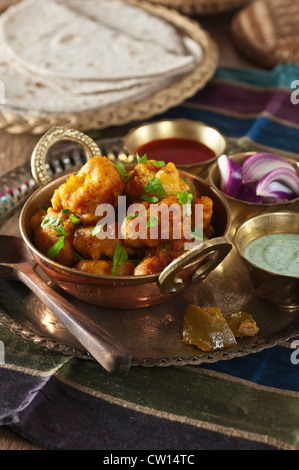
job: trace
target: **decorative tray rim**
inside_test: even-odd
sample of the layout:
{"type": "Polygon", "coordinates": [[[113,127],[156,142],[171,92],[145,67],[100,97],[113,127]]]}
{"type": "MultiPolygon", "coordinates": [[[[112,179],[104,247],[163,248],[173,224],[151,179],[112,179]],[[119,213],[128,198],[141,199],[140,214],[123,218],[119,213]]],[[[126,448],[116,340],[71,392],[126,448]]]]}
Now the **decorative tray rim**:
{"type": "MultiPolygon", "coordinates": [[[[187,357],[163,358],[156,359],[148,358],[140,359],[132,358],[131,367],[153,367],[157,366],[161,367],[178,366],[208,364],[226,360],[230,360],[237,357],[241,357],[268,349],[285,342],[299,335],[299,326],[298,329],[291,329],[286,331],[282,336],[278,334],[273,336],[271,340],[264,339],[250,345],[238,345],[233,348],[226,349],[205,353],[187,357]]],[[[88,352],[83,349],[74,348],[43,335],[37,335],[35,331],[25,327],[21,324],[15,321],[11,315],[3,310],[0,304],[0,325],[6,328],[20,336],[24,339],[42,347],[47,348],[52,351],[58,352],[67,356],[71,356],[86,360],[94,360],[88,352]]]]}

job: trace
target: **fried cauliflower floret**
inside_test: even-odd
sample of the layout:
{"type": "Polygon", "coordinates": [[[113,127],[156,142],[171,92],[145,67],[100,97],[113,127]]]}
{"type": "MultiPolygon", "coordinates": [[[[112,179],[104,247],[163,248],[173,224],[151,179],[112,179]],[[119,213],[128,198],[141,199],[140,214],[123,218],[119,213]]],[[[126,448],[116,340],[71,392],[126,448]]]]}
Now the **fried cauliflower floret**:
{"type": "MultiPolygon", "coordinates": [[[[167,196],[157,203],[157,215],[159,219],[156,226],[157,234],[161,244],[166,241],[177,240],[182,240],[190,236],[191,228],[191,219],[184,217],[184,205],[179,203],[176,195],[172,194],[167,196]]],[[[151,207],[147,211],[147,219],[151,219],[151,207]]]]}
{"type": "Polygon", "coordinates": [[[161,182],[162,185],[167,194],[168,195],[172,195],[176,193],[181,192],[187,193],[190,188],[188,184],[182,179],[179,172],[173,162],[169,162],[166,166],[159,170],[156,176],[161,182]]]}
{"type": "Polygon", "coordinates": [[[125,218],[121,224],[120,231],[124,246],[127,248],[132,248],[137,249],[155,247],[159,244],[159,238],[151,238],[149,228],[147,228],[148,216],[148,209],[151,205],[145,202],[140,204],[140,208],[145,210],[138,213],[136,217],[132,218],[125,218]]]}
{"type": "Polygon", "coordinates": [[[154,253],[150,253],[138,264],[134,270],[134,276],[145,275],[156,274],[161,272],[175,259],[184,253],[184,243],[180,240],[175,240],[169,243],[161,245],[156,248],[154,253]]]}
{"type": "Polygon", "coordinates": [[[160,169],[152,163],[155,161],[148,161],[146,162],[137,164],[131,172],[129,173],[130,177],[125,185],[125,193],[128,198],[132,201],[136,200],[140,200],[141,196],[145,193],[145,185],[150,182],[150,180],[156,176],[156,174],[160,169]]]}
{"type": "Polygon", "coordinates": [[[191,240],[195,224],[195,216],[196,204],[203,205],[202,211],[203,217],[202,226],[197,228],[209,238],[213,233],[213,229],[211,225],[211,221],[213,213],[213,201],[208,197],[204,196],[194,199],[190,202],[191,214],[189,218],[184,211],[186,205],[179,203],[177,195],[173,194],[165,197],[155,204],[143,204],[147,214],[140,213],[138,217],[125,219],[121,226],[121,234],[124,240],[124,245],[128,247],[140,248],[141,247],[154,247],[171,240],[191,240]]]}
{"type": "Polygon", "coordinates": [[[76,175],[72,174],[55,192],[51,200],[52,206],[55,211],[59,211],[62,209],[68,209],[79,218],[82,224],[96,224],[99,219],[95,214],[97,206],[104,203],[113,205],[116,208],[118,196],[122,194],[124,187],[121,177],[115,165],[105,157],[100,156],[96,156],[87,161],[87,162],[76,175]]]}
{"type": "Polygon", "coordinates": [[[101,239],[96,235],[93,234],[94,226],[80,226],[75,232],[73,242],[74,247],[81,256],[86,259],[98,260],[101,258],[106,257],[112,260],[116,244],[118,242],[117,238],[105,238],[101,239]]]}
{"type": "Polygon", "coordinates": [[[144,210],[139,213],[138,217],[134,218],[125,219],[121,226],[121,234],[124,240],[124,246],[139,248],[142,247],[154,247],[158,245],[174,238],[181,239],[183,236],[183,206],[179,204],[175,195],[171,195],[164,198],[156,204],[143,204],[144,210]]]}
{"type": "Polygon", "coordinates": [[[42,219],[43,221],[47,217],[52,216],[53,220],[57,219],[57,224],[45,226],[40,225],[35,232],[34,240],[36,246],[43,254],[48,255],[51,249],[59,240],[63,236],[63,245],[56,256],[51,256],[51,258],[57,262],[69,267],[72,267],[78,260],[75,254],[75,251],[73,245],[73,236],[76,226],[60,212],[55,212],[51,207],[42,219]],[[63,227],[63,231],[56,228],[63,227]]]}
{"type": "Polygon", "coordinates": [[[164,268],[166,268],[173,260],[173,258],[170,253],[166,253],[150,257],[145,258],[135,269],[134,272],[134,276],[146,275],[155,274],[162,272],[164,268]]]}
{"type": "MultiPolygon", "coordinates": [[[[88,273],[100,275],[111,275],[113,266],[113,262],[109,260],[82,260],[74,267],[78,270],[88,273]]],[[[136,264],[131,260],[127,260],[123,266],[118,266],[116,273],[116,276],[123,276],[132,275],[136,264]]]]}
{"type": "MultiPolygon", "coordinates": [[[[166,195],[171,195],[177,192],[186,192],[190,189],[188,185],[181,177],[179,172],[174,164],[170,162],[165,166],[161,168],[155,165],[155,160],[151,160],[144,163],[138,163],[130,173],[130,177],[127,182],[125,188],[125,193],[131,201],[139,200],[147,192],[146,185],[156,178],[159,180],[164,189],[166,195]]],[[[160,200],[161,198],[158,193],[151,193],[152,196],[157,196],[160,200]]]]}
{"type": "Polygon", "coordinates": [[[44,216],[46,215],[46,211],[43,209],[38,209],[33,215],[30,219],[29,225],[32,232],[33,233],[35,233],[38,229],[41,224],[42,221],[44,216]]]}
{"type": "Polygon", "coordinates": [[[210,228],[211,222],[213,214],[213,203],[212,199],[206,196],[202,196],[198,199],[197,203],[202,204],[203,206],[203,230],[205,234],[210,228]]]}

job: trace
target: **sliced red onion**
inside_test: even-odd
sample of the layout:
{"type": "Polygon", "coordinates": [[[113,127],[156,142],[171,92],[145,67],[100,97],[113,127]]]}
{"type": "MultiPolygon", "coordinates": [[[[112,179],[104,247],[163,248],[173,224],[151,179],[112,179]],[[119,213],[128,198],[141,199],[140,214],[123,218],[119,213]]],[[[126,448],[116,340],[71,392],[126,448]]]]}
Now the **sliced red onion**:
{"type": "Polygon", "coordinates": [[[218,164],[220,172],[221,181],[220,182],[220,186],[223,192],[227,195],[234,197],[236,196],[242,184],[242,169],[240,165],[228,157],[227,155],[223,154],[218,159],[218,164]]]}
{"type": "Polygon", "coordinates": [[[286,186],[278,182],[271,182],[267,189],[268,196],[266,196],[262,197],[262,203],[270,204],[274,204],[287,202],[295,198],[294,193],[286,186]]]}
{"type": "Polygon", "coordinates": [[[261,203],[264,201],[263,200],[262,196],[257,196],[256,191],[256,183],[249,183],[247,184],[242,184],[236,196],[237,199],[247,202],[254,203],[261,203]]]}
{"type": "Polygon", "coordinates": [[[297,173],[287,168],[279,168],[273,170],[266,175],[257,183],[256,190],[256,194],[265,198],[273,198],[281,202],[282,199],[289,200],[293,199],[299,196],[299,177],[297,173]]]}
{"type": "Polygon", "coordinates": [[[247,183],[260,180],[262,178],[270,172],[278,168],[287,168],[295,173],[295,168],[288,162],[282,158],[274,154],[270,153],[256,153],[246,159],[242,166],[243,176],[243,182],[247,183]]]}

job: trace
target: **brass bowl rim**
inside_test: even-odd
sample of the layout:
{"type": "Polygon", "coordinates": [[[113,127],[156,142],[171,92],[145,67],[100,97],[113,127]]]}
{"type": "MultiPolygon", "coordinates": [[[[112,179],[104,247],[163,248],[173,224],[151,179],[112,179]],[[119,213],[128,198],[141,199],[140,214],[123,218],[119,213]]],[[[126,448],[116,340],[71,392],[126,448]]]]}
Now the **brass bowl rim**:
{"type": "MultiPolygon", "coordinates": [[[[142,128],[149,126],[158,125],[164,123],[180,123],[187,124],[195,126],[201,126],[206,128],[211,129],[218,133],[218,135],[222,138],[224,143],[223,153],[227,147],[227,138],[217,128],[206,123],[202,121],[188,119],[186,118],[175,118],[173,119],[165,119],[154,121],[148,121],[134,127],[130,129],[123,139],[124,143],[124,149],[132,153],[130,149],[127,144],[128,139],[137,131],[142,128]]],[[[205,161],[191,164],[180,164],[176,166],[186,168],[192,168],[196,166],[202,166],[209,165],[215,161],[220,155],[214,155],[216,156],[205,161]]],[[[188,140],[192,140],[198,143],[198,139],[194,139],[187,137],[188,140]]],[[[213,150],[210,146],[209,149],[213,150]]],[[[173,136],[168,137],[172,138],[173,136]]]]}
{"type": "MultiPolygon", "coordinates": [[[[142,281],[143,284],[146,281],[157,280],[161,273],[136,276],[130,275],[124,276],[104,275],[98,275],[81,271],[77,271],[70,267],[65,266],[49,258],[38,250],[31,241],[26,231],[25,226],[24,215],[28,206],[33,199],[37,197],[37,195],[49,185],[55,182],[59,185],[59,181],[67,179],[71,173],[65,175],[64,175],[38,188],[28,199],[25,203],[21,211],[19,219],[19,227],[21,235],[29,250],[35,254],[38,259],[42,260],[43,264],[44,265],[48,266],[57,273],[63,271],[71,275],[74,275],[79,277],[88,279],[113,281],[115,284],[124,281],[129,281],[138,284],[138,280],[142,281]]],[[[226,231],[220,236],[227,237],[231,224],[231,211],[227,202],[218,189],[213,187],[209,182],[199,177],[184,171],[186,175],[210,187],[218,196],[226,210],[227,218],[226,231]]],[[[199,261],[194,260],[189,266],[197,265],[195,264],[199,261]]]]}
{"type": "MultiPolygon", "coordinates": [[[[208,179],[211,184],[227,198],[232,201],[243,204],[248,206],[267,207],[274,207],[278,205],[290,205],[298,201],[299,201],[299,195],[295,198],[288,201],[276,203],[257,203],[245,201],[225,194],[212,180],[212,173],[216,167],[217,161],[219,157],[217,157],[216,161],[212,162],[212,163],[208,171],[208,179]]],[[[255,153],[259,153],[259,151],[252,151],[248,152],[240,152],[228,155],[229,158],[233,158],[237,157],[254,155],[255,153]]],[[[296,160],[286,157],[279,155],[287,161],[295,164],[296,160]]],[[[297,174],[299,175],[299,168],[298,166],[297,174]]]]}
{"type": "MultiPolygon", "coordinates": [[[[267,273],[274,276],[295,279],[299,279],[299,276],[293,276],[277,273],[263,268],[249,260],[241,250],[237,242],[237,238],[238,234],[242,228],[253,223],[257,219],[269,218],[269,216],[277,216],[282,217],[287,216],[291,216],[299,218],[299,213],[291,211],[283,210],[284,211],[270,212],[264,212],[253,217],[245,221],[238,226],[235,231],[233,238],[233,243],[237,251],[239,256],[247,262],[247,263],[263,272],[267,273]]],[[[284,233],[289,233],[285,228],[283,232],[274,232],[272,231],[267,234],[284,233]]],[[[256,238],[252,238],[249,242],[256,240],[256,238]]]]}

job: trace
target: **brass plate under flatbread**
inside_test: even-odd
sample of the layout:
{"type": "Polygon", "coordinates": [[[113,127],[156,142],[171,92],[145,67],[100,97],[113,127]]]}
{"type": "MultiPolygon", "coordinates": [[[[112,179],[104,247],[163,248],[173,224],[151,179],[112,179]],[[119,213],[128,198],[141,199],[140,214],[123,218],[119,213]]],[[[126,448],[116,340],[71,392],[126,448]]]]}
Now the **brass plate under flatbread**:
{"type": "Polygon", "coordinates": [[[258,0],[244,8],[234,16],[231,27],[233,37],[237,48],[250,59],[266,67],[273,67],[280,64],[287,63],[299,63],[299,36],[298,32],[299,2],[291,0],[258,0]]]}

